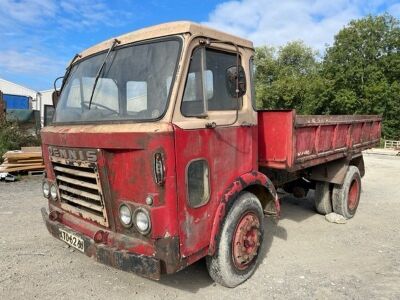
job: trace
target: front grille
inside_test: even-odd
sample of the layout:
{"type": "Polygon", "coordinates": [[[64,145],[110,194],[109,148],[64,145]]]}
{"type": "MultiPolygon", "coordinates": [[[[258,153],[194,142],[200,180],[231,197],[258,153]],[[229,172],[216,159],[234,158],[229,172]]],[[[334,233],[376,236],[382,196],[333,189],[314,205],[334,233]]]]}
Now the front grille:
{"type": "Polygon", "coordinates": [[[82,217],[96,222],[102,225],[108,226],[108,222],[102,191],[101,184],[96,163],[68,161],[64,159],[53,157],[51,157],[53,168],[55,175],[61,204],[61,208],[82,217]]]}

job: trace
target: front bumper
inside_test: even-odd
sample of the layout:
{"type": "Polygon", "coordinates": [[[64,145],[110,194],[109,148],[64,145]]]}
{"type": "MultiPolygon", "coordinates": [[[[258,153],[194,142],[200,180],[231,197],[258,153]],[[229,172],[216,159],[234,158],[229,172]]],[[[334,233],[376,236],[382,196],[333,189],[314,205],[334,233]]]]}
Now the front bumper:
{"type": "Polygon", "coordinates": [[[60,239],[60,229],[70,232],[82,238],[84,242],[84,253],[88,256],[93,258],[99,262],[122,270],[135,273],[142,276],[157,280],[160,279],[161,269],[160,260],[152,257],[130,253],[126,251],[120,250],[100,243],[96,243],[93,239],[87,237],[56,221],[51,221],[45,208],[41,209],[42,216],[48,230],[55,238],[60,239]]]}

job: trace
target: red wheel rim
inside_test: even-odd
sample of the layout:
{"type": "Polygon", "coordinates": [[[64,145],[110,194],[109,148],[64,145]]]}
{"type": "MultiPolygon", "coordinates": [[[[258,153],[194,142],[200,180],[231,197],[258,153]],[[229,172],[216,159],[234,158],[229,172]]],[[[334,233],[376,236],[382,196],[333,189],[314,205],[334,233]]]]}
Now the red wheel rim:
{"type": "Polygon", "coordinates": [[[248,212],[242,216],[235,229],[232,242],[232,255],[234,264],[239,270],[243,270],[247,268],[252,262],[257,255],[260,244],[260,223],[258,217],[254,213],[248,212]]]}
{"type": "Polygon", "coordinates": [[[358,181],[359,180],[354,179],[353,180],[350,186],[348,196],[348,207],[350,210],[354,210],[357,207],[359,198],[360,190],[360,185],[358,181]]]}

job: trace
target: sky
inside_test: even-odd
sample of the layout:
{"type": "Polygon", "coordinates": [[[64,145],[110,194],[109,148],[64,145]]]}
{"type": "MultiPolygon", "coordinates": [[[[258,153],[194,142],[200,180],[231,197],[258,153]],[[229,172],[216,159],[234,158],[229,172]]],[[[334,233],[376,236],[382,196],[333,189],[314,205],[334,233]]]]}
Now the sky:
{"type": "Polygon", "coordinates": [[[106,39],[145,27],[171,21],[188,20],[200,23],[250,39],[257,45],[281,46],[292,40],[301,40],[322,54],[327,45],[332,45],[334,35],[352,19],[360,18],[369,14],[375,15],[387,12],[400,18],[400,0],[242,0],[228,1],[206,0],[170,0],[160,1],[116,0],[112,1],[96,0],[0,0],[0,78],[15,82],[38,91],[52,88],[54,79],[64,74],[67,63],[76,54],[89,47],[106,39]]]}

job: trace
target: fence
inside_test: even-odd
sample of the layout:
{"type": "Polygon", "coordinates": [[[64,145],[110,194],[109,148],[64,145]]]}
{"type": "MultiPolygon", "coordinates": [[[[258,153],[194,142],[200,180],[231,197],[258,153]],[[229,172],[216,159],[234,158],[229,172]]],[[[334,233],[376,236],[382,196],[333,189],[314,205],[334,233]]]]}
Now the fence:
{"type": "Polygon", "coordinates": [[[400,149],[400,141],[389,140],[385,140],[384,148],[387,149],[385,148],[392,149],[400,149]]]}

